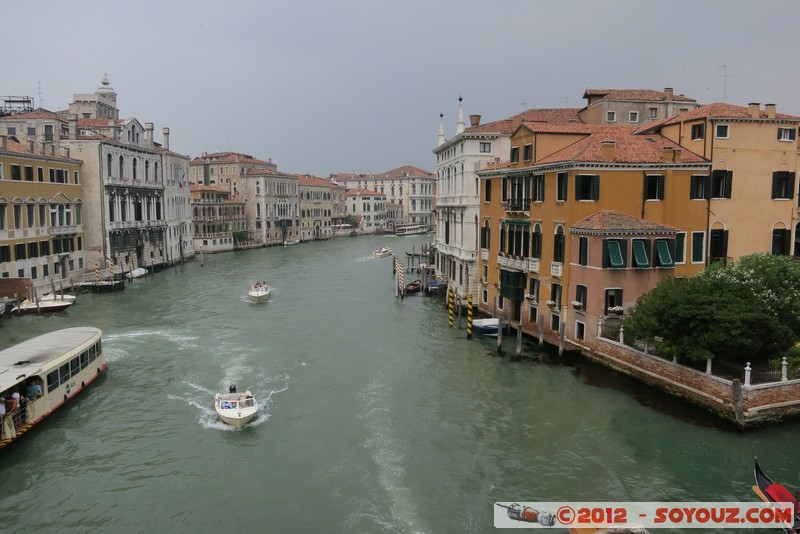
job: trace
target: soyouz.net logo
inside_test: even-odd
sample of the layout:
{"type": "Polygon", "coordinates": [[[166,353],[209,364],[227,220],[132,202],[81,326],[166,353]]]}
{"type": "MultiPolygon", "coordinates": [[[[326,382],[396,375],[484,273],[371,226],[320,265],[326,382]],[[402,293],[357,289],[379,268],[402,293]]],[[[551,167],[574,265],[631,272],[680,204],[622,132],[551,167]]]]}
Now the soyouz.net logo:
{"type": "Polygon", "coordinates": [[[611,528],[615,527],[640,528],[644,532],[644,528],[701,528],[752,529],[785,528],[794,522],[793,503],[784,502],[583,502],[496,502],[494,508],[494,527],[499,528],[548,528],[552,527],[591,528],[611,528]]]}

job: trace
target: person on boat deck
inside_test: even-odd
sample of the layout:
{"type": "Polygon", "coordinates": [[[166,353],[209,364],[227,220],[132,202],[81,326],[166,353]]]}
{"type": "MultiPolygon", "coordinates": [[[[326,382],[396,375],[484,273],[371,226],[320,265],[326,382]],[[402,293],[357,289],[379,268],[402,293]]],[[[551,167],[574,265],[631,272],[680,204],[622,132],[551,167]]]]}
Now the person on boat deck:
{"type": "Polygon", "coordinates": [[[4,416],[5,418],[6,412],[5,399],[4,397],[0,397],[0,419],[1,421],[4,416]]]}
{"type": "Polygon", "coordinates": [[[27,400],[32,401],[36,400],[36,398],[42,396],[42,390],[41,385],[37,383],[37,379],[34,378],[30,379],[26,388],[26,394],[27,400]]]}
{"type": "Polygon", "coordinates": [[[13,392],[12,397],[17,403],[18,408],[17,409],[18,414],[16,414],[16,420],[21,420],[25,417],[26,403],[26,398],[18,392],[13,392]]]}
{"type": "Polygon", "coordinates": [[[13,417],[17,411],[19,407],[18,401],[13,396],[5,398],[5,405],[6,415],[13,417]]]}

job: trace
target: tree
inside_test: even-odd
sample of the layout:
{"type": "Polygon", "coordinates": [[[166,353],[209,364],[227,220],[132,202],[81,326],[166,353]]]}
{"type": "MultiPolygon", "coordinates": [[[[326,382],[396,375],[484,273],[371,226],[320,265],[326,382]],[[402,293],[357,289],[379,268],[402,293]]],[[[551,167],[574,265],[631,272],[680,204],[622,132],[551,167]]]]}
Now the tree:
{"type": "Polygon", "coordinates": [[[744,257],[734,265],[713,264],[694,277],[685,280],[665,279],[649,293],[641,297],[624,322],[627,339],[645,340],[665,354],[699,360],[718,357],[728,360],[743,362],[765,361],[784,352],[800,338],[800,264],[787,257],[757,254],[744,257]]]}

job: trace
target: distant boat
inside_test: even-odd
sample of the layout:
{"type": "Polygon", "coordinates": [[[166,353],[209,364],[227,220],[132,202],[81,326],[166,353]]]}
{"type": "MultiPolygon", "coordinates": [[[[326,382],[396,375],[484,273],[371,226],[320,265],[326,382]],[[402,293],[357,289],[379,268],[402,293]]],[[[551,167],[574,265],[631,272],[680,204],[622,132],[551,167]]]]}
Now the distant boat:
{"type": "Polygon", "coordinates": [[[393,252],[391,248],[386,247],[382,247],[378,249],[377,249],[373,252],[373,256],[378,257],[383,257],[391,255],[393,252]]]}
{"type": "Polygon", "coordinates": [[[242,393],[237,393],[235,385],[231,385],[228,393],[217,393],[215,396],[215,410],[221,420],[226,423],[236,428],[241,428],[255,417],[258,407],[256,400],[249,390],[242,393]]]}
{"type": "Polygon", "coordinates": [[[55,312],[64,310],[73,304],[73,301],[69,300],[49,300],[39,299],[38,303],[27,299],[12,308],[11,313],[23,314],[36,313],[42,313],[55,312]]]}
{"type": "Polygon", "coordinates": [[[257,302],[263,302],[267,300],[271,291],[269,284],[265,281],[259,281],[252,285],[248,293],[249,297],[257,302]]]}
{"type": "Polygon", "coordinates": [[[420,234],[426,234],[429,230],[429,226],[424,224],[413,224],[411,225],[405,225],[397,227],[395,231],[395,236],[400,236],[420,234]]]}
{"type": "Polygon", "coordinates": [[[283,242],[284,246],[294,245],[300,243],[300,239],[298,238],[293,238],[295,239],[286,240],[283,242]]]}
{"type": "Polygon", "coordinates": [[[143,268],[136,268],[125,274],[126,278],[133,279],[143,277],[148,274],[148,273],[147,269],[143,268]]]}
{"type": "Polygon", "coordinates": [[[68,301],[74,303],[77,298],[75,295],[67,294],[57,294],[49,293],[40,297],[40,301],[53,301],[51,300],[60,301],[68,301]]]}
{"type": "Polygon", "coordinates": [[[421,280],[418,279],[413,281],[405,286],[405,290],[406,294],[410,294],[417,293],[421,290],[422,284],[421,280]]]}

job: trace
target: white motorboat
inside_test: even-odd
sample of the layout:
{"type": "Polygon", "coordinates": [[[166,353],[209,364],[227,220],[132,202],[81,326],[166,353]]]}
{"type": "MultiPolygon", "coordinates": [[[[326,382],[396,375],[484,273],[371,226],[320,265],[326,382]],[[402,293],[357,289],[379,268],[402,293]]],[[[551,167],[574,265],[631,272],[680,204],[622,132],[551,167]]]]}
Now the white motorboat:
{"type": "MultiPolygon", "coordinates": [[[[485,336],[492,337],[497,337],[500,326],[500,318],[485,318],[483,319],[477,319],[473,320],[473,329],[475,333],[485,336]]],[[[503,325],[503,332],[508,333],[508,325],[503,325]]]]}
{"type": "Polygon", "coordinates": [[[68,301],[72,303],[76,301],[77,297],[75,295],[69,294],[48,293],[48,294],[41,296],[40,299],[42,301],[68,301]]]}
{"type": "Polygon", "coordinates": [[[148,273],[147,269],[143,268],[137,268],[128,272],[125,276],[130,279],[140,278],[146,276],[148,273]]]}
{"type": "Polygon", "coordinates": [[[382,247],[378,249],[377,249],[373,252],[373,256],[378,257],[383,257],[391,255],[393,252],[391,248],[387,247],[382,247]]]}
{"type": "Polygon", "coordinates": [[[284,246],[286,246],[298,244],[300,243],[300,239],[299,238],[295,238],[293,239],[285,240],[284,242],[284,246]]]}
{"type": "Polygon", "coordinates": [[[26,313],[44,313],[60,311],[64,310],[73,304],[74,300],[67,300],[53,299],[47,300],[39,298],[38,302],[26,299],[11,309],[11,313],[21,314],[26,313]]]}
{"type": "Polygon", "coordinates": [[[217,393],[215,396],[215,409],[220,419],[227,424],[237,428],[241,428],[255,417],[258,407],[256,400],[249,390],[242,393],[237,393],[235,385],[231,385],[229,389],[229,393],[217,393]]]}
{"type": "Polygon", "coordinates": [[[249,297],[257,302],[263,302],[267,300],[269,296],[271,290],[269,284],[265,281],[259,281],[252,285],[248,293],[249,297]]]}

